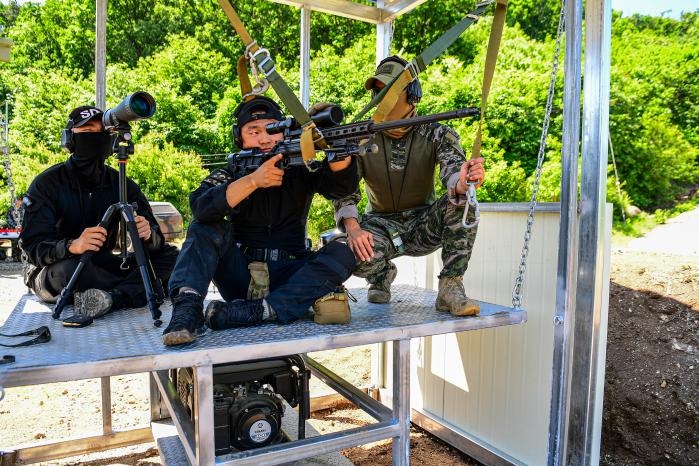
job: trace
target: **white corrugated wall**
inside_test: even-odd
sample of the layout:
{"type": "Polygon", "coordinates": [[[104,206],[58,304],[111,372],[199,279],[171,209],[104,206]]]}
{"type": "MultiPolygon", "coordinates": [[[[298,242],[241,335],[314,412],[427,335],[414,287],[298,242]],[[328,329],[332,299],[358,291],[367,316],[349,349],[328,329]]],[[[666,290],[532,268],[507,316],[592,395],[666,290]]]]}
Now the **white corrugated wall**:
{"type": "MultiPolygon", "coordinates": [[[[555,296],[559,220],[559,211],[537,212],[529,254],[524,292],[524,307],[528,313],[528,321],[525,325],[437,336],[414,340],[412,344],[412,407],[427,414],[460,433],[505,454],[512,462],[530,465],[546,464],[546,460],[553,349],[553,320],[555,296]]],[[[481,212],[481,222],[465,282],[467,293],[476,299],[511,306],[513,282],[519,262],[527,213],[522,211],[498,212],[481,212]]],[[[429,256],[420,258],[401,258],[396,262],[400,271],[396,282],[436,288],[436,277],[441,269],[440,251],[429,256]]],[[[390,350],[386,350],[382,373],[386,387],[391,383],[390,350]]]]}

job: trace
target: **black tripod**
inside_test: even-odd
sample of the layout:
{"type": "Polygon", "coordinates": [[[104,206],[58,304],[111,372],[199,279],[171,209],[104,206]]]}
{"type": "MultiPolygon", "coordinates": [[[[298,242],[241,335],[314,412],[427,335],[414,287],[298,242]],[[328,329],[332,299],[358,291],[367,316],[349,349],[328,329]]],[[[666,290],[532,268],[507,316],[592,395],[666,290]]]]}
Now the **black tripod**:
{"type": "MultiPolygon", "coordinates": [[[[164,300],[164,293],[161,282],[156,276],[143,244],[138,235],[134,212],[135,205],[130,205],[127,200],[126,166],[130,155],[134,153],[134,145],[131,139],[130,126],[122,123],[117,129],[117,137],[114,143],[113,152],[117,157],[119,168],[119,202],[109,206],[98,225],[106,229],[111,225],[112,220],[115,215],[121,214],[120,223],[120,255],[125,262],[127,255],[127,232],[131,240],[137,263],[146,293],[149,308],[156,327],[162,325],[160,306],[164,300]]],[[[54,320],[59,318],[69,296],[71,295],[81,273],[94,254],[94,251],[88,251],[82,254],[78,265],[65,288],[61,292],[57,303],[54,308],[53,315],[54,320]]]]}

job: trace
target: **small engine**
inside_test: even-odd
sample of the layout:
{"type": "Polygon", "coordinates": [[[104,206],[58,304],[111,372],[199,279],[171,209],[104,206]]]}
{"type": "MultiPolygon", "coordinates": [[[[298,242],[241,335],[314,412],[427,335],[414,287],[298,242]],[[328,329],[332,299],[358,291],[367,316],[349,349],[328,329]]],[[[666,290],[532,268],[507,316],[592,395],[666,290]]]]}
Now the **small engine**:
{"type": "MultiPolygon", "coordinates": [[[[282,442],[285,438],[281,429],[285,401],[292,407],[299,406],[299,438],[305,438],[304,421],[310,417],[310,405],[308,385],[310,374],[300,356],[294,355],[288,357],[233,364],[215,365],[213,369],[214,426],[216,455],[221,455],[237,450],[248,450],[282,442]]],[[[193,372],[191,368],[177,369],[174,377],[179,397],[192,419],[195,405],[193,383],[193,372]]]]}

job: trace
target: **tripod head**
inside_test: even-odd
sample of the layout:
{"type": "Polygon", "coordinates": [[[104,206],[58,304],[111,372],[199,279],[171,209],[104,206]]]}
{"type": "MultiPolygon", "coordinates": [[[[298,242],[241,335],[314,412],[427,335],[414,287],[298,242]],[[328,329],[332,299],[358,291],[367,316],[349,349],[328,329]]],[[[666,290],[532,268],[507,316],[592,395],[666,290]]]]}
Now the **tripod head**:
{"type": "Polygon", "coordinates": [[[112,152],[121,163],[127,161],[130,155],[134,154],[134,144],[132,139],[131,128],[128,123],[120,123],[120,125],[112,128],[110,130],[115,137],[114,139],[112,152]]]}

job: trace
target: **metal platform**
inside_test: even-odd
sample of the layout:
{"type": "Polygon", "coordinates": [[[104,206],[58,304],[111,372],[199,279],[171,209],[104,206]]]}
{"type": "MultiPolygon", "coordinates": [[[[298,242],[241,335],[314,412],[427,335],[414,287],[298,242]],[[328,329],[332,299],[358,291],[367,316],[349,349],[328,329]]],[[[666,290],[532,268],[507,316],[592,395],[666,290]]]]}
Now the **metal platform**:
{"type": "MultiPolygon", "coordinates": [[[[16,357],[16,362],[0,367],[0,384],[8,387],[103,377],[103,406],[110,407],[108,376],[150,371],[157,386],[152,388],[152,399],[160,395],[177,428],[185,454],[191,464],[202,465],[223,464],[248,465],[277,464],[300,460],[383,439],[393,438],[394,464],[409,464],[410,388],[410,338],[517,324],[526,322],[526,314],[503,306],[481,303],[481,315],[474,317],[456,317],[434,310],[436,292],[404,285],[393,287],[393,302],[383,306],[366,302],[366,289],[350,290],[359,300],[352,304],[352,321],[345,325],[318,325],[308,318],[286,325],[270,323],[257,326],[208,333],[189,346],[165,347],[161,341],[161,329],[155,328],[147,308],[121,311],[105,316],[86,328],[66,328],[52,319],[50,307],[37,301],[36,297],[29,295],[22,298],[0,332],[14,334],[44,325],[50,328],[52,335],[51,343],[5,350],[16,357]],[[213,418],[213,364],[234,362],[376,343],[393,340],[393,409],[388,409],[314,361],[307,359],[307,363],[315,376],[375,418],[377,422],[368,426],[220,457],[214,457],[213,418]],[[193,366],[197,417],[194,422],[186,417],[167,383],[166,369],[193,366]]],[[[171,307],[167,304],[162,306],[163,321],[169,322],[171,307]]],[[[106,433],[111,431],[111,418],[104,419],[106,433]]]]}
{"type": "MultiPolygon", "coordinates": [[[[269,323],[257,326],[208,333],[190,345],[179,347],[165,347],[161,340],[162,329],[154,328],[147,308],[126,310],[107,315],[86,328],[67,328],[51,318],[50,306],[40,303],[34,295],[25,295],[17,305],[0,332],[13,334],[43,325],[49,326],[53,337],[50,343],[4,351],[15,355],[17,362],[0,368],[5,387],[47,383],[199,365],[203,363],[215,364],[354,346],[380,342],[523,323],[526,319],[526,312],[515,312],[510,308],[481,302],[481,315],[476,317],[456,317],[434,310],[436,292],[415,287],[402,285],[393,288],[394,303],[381,305],[366,302],[366,289],[352,289],[351,293],[359,300],[352,304],[352,321],[346,325],[319,325],[310,320],[303,320],[287,325],[269,323]]],[[[171,307],[168,302],[161,307],[164,322],[169,322],[171,307]]],[[[67,307],[63,316],[71,315],[71,307],[67,307]]]]}

